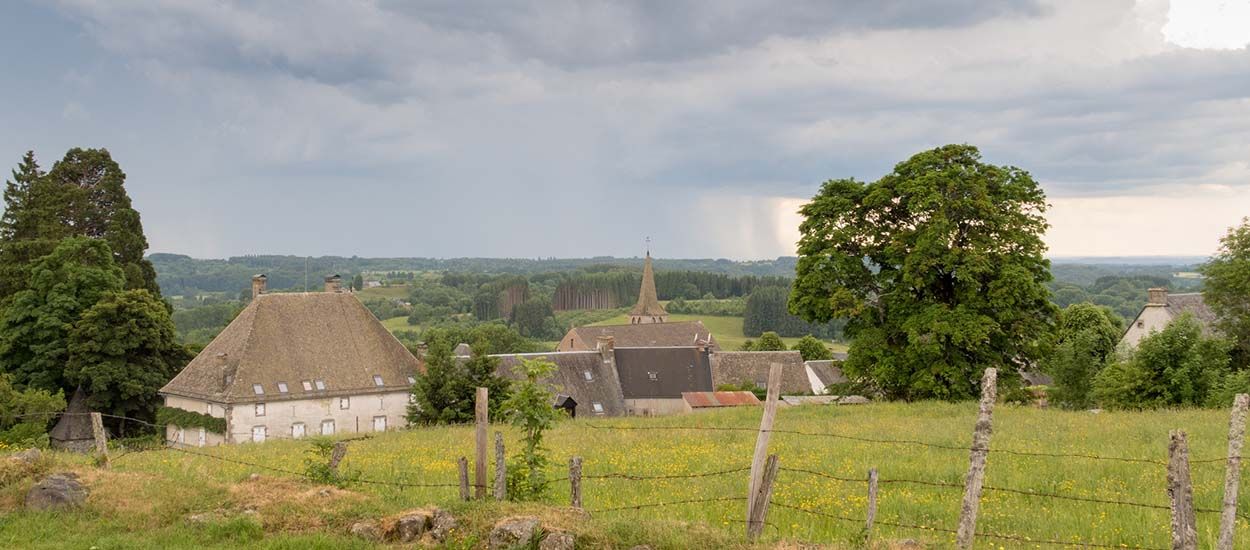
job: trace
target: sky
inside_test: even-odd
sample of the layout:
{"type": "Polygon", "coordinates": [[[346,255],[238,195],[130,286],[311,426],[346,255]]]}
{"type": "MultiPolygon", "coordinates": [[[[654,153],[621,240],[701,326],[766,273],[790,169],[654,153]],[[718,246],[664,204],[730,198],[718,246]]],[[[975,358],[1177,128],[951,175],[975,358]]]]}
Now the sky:
{"type": "Polygon", "coordinates": [[[1208,255],[1217,249],[1219,236],[1250,212],[1250,0],[1023,0],[661,1],[428,2],[295,0],[291,1],[17,1],[0,7],[0,164],[14,166],[25,151],[33,148],[46,169],[70,147],[106,147],[121,165],[153,250],[207,257],[256,254],[458,257],[535,257],[638,256],[648,236],[659,257],[761,259],[794,254],[800,218],[796,211],[829,178],[877,179],[914,153],[948,143],[976,144],[988,162],[1026,168],[1048,193],[1051,256],[1208,255]]]}

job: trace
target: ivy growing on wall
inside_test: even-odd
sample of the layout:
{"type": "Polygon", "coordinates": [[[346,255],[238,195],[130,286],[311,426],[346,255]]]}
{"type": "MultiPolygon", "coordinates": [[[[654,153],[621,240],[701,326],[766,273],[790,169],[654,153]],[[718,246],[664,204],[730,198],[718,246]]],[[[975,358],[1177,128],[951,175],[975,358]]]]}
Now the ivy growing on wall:
{"type": "Polygon", "coordinates": [[[182,409],[163,406],[157,410],[156,423],[160,425],[174,425],[183,428],[203,428],[212,433],[224,434],[226,430],[226,419],[211,416],[206,414],[189,411],[182,409]]]}

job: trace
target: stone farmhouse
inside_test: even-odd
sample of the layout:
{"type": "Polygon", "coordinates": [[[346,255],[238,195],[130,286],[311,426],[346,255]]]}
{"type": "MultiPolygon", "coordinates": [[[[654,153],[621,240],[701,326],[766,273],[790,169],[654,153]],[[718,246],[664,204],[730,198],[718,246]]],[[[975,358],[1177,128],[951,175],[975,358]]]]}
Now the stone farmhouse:
{"type": "Polygon", "coordinates": [[[1209,335],[1213,333],[1213,326],[1216,319],[1214,312],[1205,304],[1202,293],[1169,294],[1167,288],[1150,288],[1148,292],[1148,301],[1127,328],[1120,341],[1121,347],[1136,347],[1141,340],[1152,332],[1161,331],[1175,319],[1187,312],[1203,327],[1203,333],[1209,335]]]}
{"type": "Polygon", "coordinates": [[[404,426],[410,386],[418,372],[418,360],[382,326],[354,295],[343,291],[339,276],[326,277],[324,293],[266,293],[266,276],[253,277],[253,301],[161,391],[165,406],[225,420],[224,433],[171,425],[166,428],[167,439],[182,445],[199,446],[335,433],[384,431],[404,426]]]}

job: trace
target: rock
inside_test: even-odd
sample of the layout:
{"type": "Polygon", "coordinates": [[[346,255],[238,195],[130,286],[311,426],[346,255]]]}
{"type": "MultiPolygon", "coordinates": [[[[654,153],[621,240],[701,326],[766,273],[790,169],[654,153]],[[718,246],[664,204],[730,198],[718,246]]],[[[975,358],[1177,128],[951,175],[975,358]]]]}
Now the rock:
{"type": "Polygon", "coordinates": [[[40,450],[36,448],[30,448],[14,454],[9,459],[29,465],[38,461],[42,458],[42,454],[40,450]]]}
{"type": "Polygon", "coordinates": [[[248,478],[249,481],[254,481],[252,482],[258,481],[261,479],[261,475],[258,473],[251,473],[248,478]]]}
{"type": "Polygon", "coordinates": [[[502,520],[496,523],[489,535],[487,546],[489,550],[506,550],[530,544],[537,533],[540,522],[536,517],[516,517],[502,520]]]}
{"type": "Polygon", "coordinates": [[[428,512],[419,511],[406,513],[398,518],[387,530],[384,534],[384,538],[389,541],[410,542],[418,540],[429,529],[432,522],[432,515],[428,512]]]}
{"type": "Polygon", "coordinates": [[[380,542],[382,538],[382,533],[377,523],[373,521],[365,521],[354,523],[350,528],[350,533],[355,536],[374,542],[380,542]]]}
{"type": "Polygon", "coordinates": [[[47,510],[69,508],[80,506],[85,500],[89,492],[77,479],[77,475],[72,473],[59,473],[48,476],[33,486],[26,496],[25,503],[26,509],[39,510],[47,510]]]}
{"type": "Polygon", "coordinates": [[[328,488],[321,488],[317,493],[318,496],[323,497],[328,497],[332,495],[332,491],[328,488]]]}
{"type": "Polygon", "coordinates": [[[1091,409],[1087,412],[1089,412],[1093,414],[1101,414],[1103,411],[1103,409],[1097,408],[1095,409],[1091,409]]]}
{"type": "Polygon", "coordinates": [[[561,531],[554,531],[548,533],[542,540],[538,546],[539,550],[574,550],[575,546],[575,538],[573,534],[561,531]]]}
{"type": "Polygon", "coordinates": [[[458,526],[457,520],[449,513],[440,509],[435,509],[432,516],[430,534],[433,539],[440,543],[444,542],[458,526]]]}

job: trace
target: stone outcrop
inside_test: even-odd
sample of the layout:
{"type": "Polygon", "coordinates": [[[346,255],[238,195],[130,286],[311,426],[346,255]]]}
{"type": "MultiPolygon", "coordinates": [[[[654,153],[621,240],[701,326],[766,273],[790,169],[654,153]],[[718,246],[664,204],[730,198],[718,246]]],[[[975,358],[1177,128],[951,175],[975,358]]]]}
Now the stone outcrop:
{"type": "Polygon", "coordinates": [[[539,544],[539,550],[574,550],[575,546],[575,538],[573,534],[562,531],[553,531],[547,533],[539,544]]]}
{"type": "Polygon", "coordinates": [[[509,550],[530,544],[539,531],[540,521],[534,517],[515,517],[501,520],[495,524],[489,535],[487,546],[489,550],[509,550]]]}
{"type": "Polygon", "coordinates": [[[439,509],[435,509],[433,515],[431,522],[430,536],[437,542],[441,543],[447,540],[450,535],[458,526],[458,522],[451,514],[439,509]]]}
{"type": "Polygon", "coordinates": [[[387,523],[383,535],[385,540],[395,542],[411,542],[419,540],[426,532],[430,530],[433,519],[433,513],[425,511],[413,511],[404,513],[392,521],[387,523]]]}
{"type": "Polygon", "coordinates": [[[59,473],[48,476],[34,485],[27,494],[25,500],[26,508],[32,510],[53,510],[79,507],[84,502],[89,492],[78,480],[75,473],[59,473]]]}
{"type": "Polygon", "coordinates": [[[373,521],[361,521],[353,524],[350,528],[350,534],[366,540],[377,542],[382,541],[382,532],[377,522],[373,521]]]}

